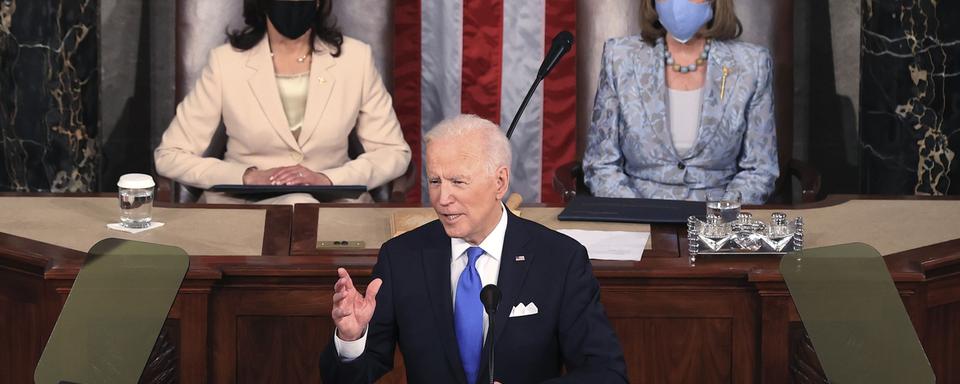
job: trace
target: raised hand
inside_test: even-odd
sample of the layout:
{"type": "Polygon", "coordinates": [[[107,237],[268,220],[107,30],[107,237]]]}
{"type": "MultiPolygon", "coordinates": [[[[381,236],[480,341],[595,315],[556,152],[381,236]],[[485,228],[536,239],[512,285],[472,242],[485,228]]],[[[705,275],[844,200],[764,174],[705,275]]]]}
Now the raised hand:
{"type": "Polygon", "coordinates": [[[339,278],[334,287],[332,317],[340,338],[347,341],[352,341],[360,338],[370,321],[376,306],[376,296],[382,284],[382,279],[376,278],[367,286],[366,295],[361,295],[354,286],[351,278],[344,268],[338,268],[339,278]]]}

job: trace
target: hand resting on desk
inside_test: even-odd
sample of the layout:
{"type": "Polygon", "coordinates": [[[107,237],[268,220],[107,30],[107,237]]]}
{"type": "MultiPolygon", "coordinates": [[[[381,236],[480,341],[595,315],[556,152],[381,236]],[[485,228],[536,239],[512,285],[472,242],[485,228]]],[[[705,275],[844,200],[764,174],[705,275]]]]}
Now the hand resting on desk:
{"type": "Polygon", "coordinates": [[[260,170],[254,167],[249,168],[245,173],[243,177],[243,183],[246,185],[305,185],[322,186],[333,185],[327,176],[322,173],[312,171],[301,165],[280,167],[264,170],[260,170]]]}

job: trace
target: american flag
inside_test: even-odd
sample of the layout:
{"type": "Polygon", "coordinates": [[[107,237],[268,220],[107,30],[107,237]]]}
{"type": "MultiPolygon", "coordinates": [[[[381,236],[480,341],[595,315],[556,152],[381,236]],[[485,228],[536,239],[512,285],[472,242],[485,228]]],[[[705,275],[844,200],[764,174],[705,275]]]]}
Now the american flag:
{"type": "MultiPolygon", "coordinates": [[[[409,201],[427,201],[422,164],[423,151],[422,136],[442,119],[462,113],[476,114],[497,123],[506,131],[532,81],[554,35],[563,30],[574,31],[576,26],[576,0],[397,0],[395,6],[394,67],[394,104],[406,138],[411,145],[415,167],[421,170],[420,181],[408,194],[409,201]]],[[[553,202],[561,199],[550,187],[555,167],[574,160],[576,155],[576,47],[554,69],[531,100],[511,139],[514,155],[511,190],[522,195],[526,202],[553,202]]]]}

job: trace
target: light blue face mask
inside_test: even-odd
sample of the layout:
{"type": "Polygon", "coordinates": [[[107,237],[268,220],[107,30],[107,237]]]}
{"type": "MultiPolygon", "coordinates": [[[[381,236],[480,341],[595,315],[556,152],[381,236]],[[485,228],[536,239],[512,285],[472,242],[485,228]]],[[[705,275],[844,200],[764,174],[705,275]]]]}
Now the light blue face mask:
{"type": "Polygon", "coordinates": [[[713,11],[710,2],[699,3],[695,3],[690,0],[667,0],[665,1],[656,1],[655,7],[659,17],[659,21],[670,34],[679,42],[684,43],[688,41],[708,22],[713,18],[713,11]]]}

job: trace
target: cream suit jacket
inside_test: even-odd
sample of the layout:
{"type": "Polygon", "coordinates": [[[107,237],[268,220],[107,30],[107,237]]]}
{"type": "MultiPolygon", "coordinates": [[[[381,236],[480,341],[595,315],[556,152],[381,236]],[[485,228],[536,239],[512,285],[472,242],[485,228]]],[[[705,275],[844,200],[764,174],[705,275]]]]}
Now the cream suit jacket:
{"type": "Polygon", "coordinates": [[[178,106],[175,117],[163,135],[161,143],[154,153],[157,172],[161,175],[191,186],[205,189],[218,184],[242,184],[243,173],[250,167],[263,169],[300,164],[316,172],[322,172],[336,185],[366,185],[370,190],[403,174],[410,162],[410,149],[404,139],[388,93],[374,64],[370,46],[357,40],[344,37],[340,57],[332,57],[329,48],[318,42],[319,49],[313,53],[306,110],[299,140],[292,134],[282,106],[267,38],[248,51],[239,51],[226,44],[213,50],[195,87],[178,106]],[[202,157],[222,119],[228,136],[224,158],[202,157]],[[347,152],[348,135],[354,127],[366,152],[352,161],[347,152]]]}

